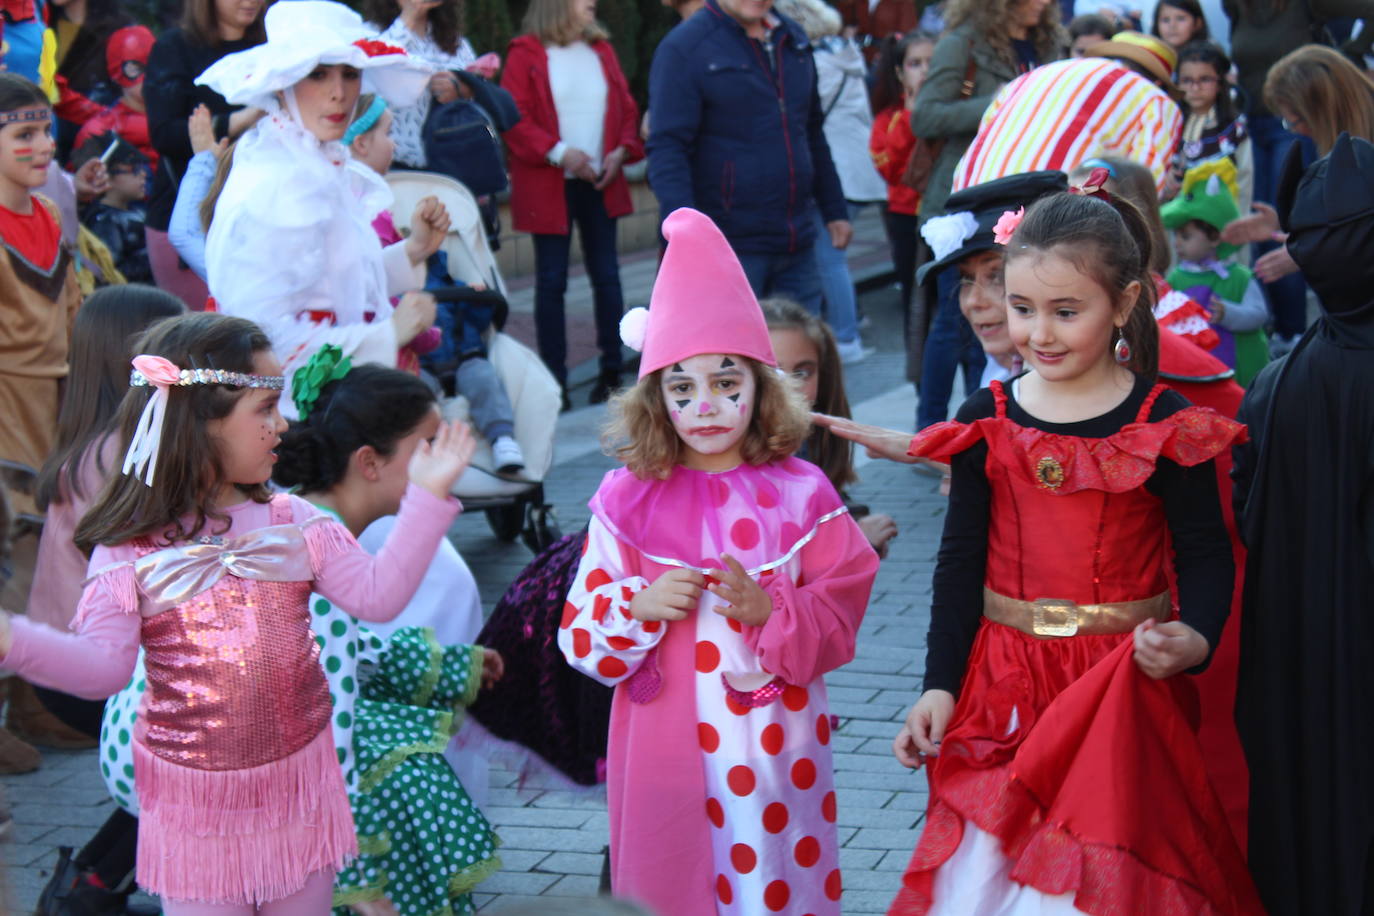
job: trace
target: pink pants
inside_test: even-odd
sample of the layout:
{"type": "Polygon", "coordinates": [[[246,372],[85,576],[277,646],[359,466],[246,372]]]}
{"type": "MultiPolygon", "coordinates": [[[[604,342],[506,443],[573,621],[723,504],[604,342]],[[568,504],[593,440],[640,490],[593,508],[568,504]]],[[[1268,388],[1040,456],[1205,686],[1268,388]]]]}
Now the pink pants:
{"type": "Polygon", "coordinates": [[[151,268],[156,286],[180,298],[187,307],[194,311],[203,311],[209,294],[205,281],[188,268],[181,265],[179,256],[171,244],[167,233],[150,228],[145,228],[145,236],[151,268]]]}
{"type": "Polygon", "coordinates": [[[301,890],[289,896],[254,906],[250,904],[215,904],[164,899],[162,903],[164,916],[328,916],[332,907],[334,872],[330,870],[314,873],[301,890]]]}

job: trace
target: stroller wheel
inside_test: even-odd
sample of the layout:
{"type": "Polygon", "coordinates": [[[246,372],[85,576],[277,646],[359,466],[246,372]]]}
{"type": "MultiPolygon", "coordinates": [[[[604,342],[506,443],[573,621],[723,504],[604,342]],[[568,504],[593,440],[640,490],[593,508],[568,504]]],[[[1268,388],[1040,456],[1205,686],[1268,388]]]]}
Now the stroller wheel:
{"type": "Polygon", "coordinates": [[[527,547],[535,554],[540,554],[563,536],[557,523],[556,514],[552,506],[541,504],[533,504],[529,510],[528,521],[522,532],[522,538],[527,547]]]}
{"type": "Polygon", "coordinates": [[[525,504],[518,500],[510,504],[488,508],[485,512],[490,528],[497,537],[503,541],[512,542],[520,535],[525,519],[525,504]]]}

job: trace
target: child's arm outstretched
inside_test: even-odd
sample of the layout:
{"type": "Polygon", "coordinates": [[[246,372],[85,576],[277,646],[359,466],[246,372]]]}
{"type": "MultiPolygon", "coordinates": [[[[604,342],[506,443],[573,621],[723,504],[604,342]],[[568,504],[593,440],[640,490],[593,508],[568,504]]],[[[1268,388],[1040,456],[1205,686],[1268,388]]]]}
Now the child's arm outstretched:
{"type": "Polygon", "coordinates": [[[729,569],[711,571],[710,576],[721,581],[708,587],[726,602],[716,612],[742,622],[742,636],[768,671],[795,685],[804,685],[853,659],[857,632],[865,612],[878,564],[877,555],[853,519],[846,513],[821,524],[800,553],[801,571],[795,583],[788,575],[770,575],[756,583],[733,557],[724,557],[729,569]]]}
{"type": "Polygon", "coordinates": [[[474,435],[466,424],[442,424],[432,443],[420,442],[409,466],[410,479],[394,528],[376,557],[363,550],[342,525],[331,519],[312,520],[305,525],[317,591],[363,620],[386,621],[396,617],[406,607],[420,583],[439,544],[462,507],[449,493],[453,484],[468,465],[475,447],[474,435]]]}
{"type": "Polygon", "coordinates": [[[35,684],[89,699],[103,699],[119,691],[128,681],[135,667],[140,639],[140,622],[137,591],[132,563],[118,563],[108,547],[97,547],[89,568],[101,570],[86,584],[74,621],[75,633],[66,633],[23,616],[0,613],[0,663],[35,684]]]}
{"type": "Polygon", "coordinates": [[[588,528],[586,549],[566,601],[558,635],[559,647],[572,667],[611,687],[628,678],[662,639],[671,621],[684,620],[697,605],[704,580],[697,571],[681,569],[669,570],[651,584],[646,578],[628,573],[624,548],[600,519],[593,517],[588,528]]]}

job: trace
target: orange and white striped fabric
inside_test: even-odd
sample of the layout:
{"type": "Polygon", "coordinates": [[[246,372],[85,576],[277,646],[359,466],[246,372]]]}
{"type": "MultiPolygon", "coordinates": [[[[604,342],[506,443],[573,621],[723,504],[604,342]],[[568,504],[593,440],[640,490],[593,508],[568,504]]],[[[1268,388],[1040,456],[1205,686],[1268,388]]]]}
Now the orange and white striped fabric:
{"type": "Polygon", "coordinates": [[[1057,169],[1069,171],[1088,158],[1110,156],[1131,160],[1150,168],[1161,191],[1169,162],[1180,141],[1183,119],[1180,107],[1150,81],[1117,61],[1101,58],[1086,58],[1049,63],[1022,75],[1002,88],[985,112],[976,137],[956,167],[952,190],[957,191],[1001,177],[1031,171],[1057,169]]]}

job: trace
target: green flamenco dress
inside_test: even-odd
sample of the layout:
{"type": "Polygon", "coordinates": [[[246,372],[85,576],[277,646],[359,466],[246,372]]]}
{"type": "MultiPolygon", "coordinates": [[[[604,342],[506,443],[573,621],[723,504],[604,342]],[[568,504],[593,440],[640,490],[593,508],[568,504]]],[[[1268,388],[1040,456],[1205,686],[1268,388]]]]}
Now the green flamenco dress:
{"type": "Polygon", "coordinates": [[[358,626],[358,675],[352,725],[355,790],[351,799],[361,855],[337,875],[334,896],[335,913],[345,916],[348,904],[388,898],[403,916],[453,916],[474,913],[470,890],[500,867],[495,831],[465,791],[443,754],[466,706],[473,701],[480,686],[483,652],[480,646],[440,646],[427,628],[403,628],[384,640],[358,626]]]}

